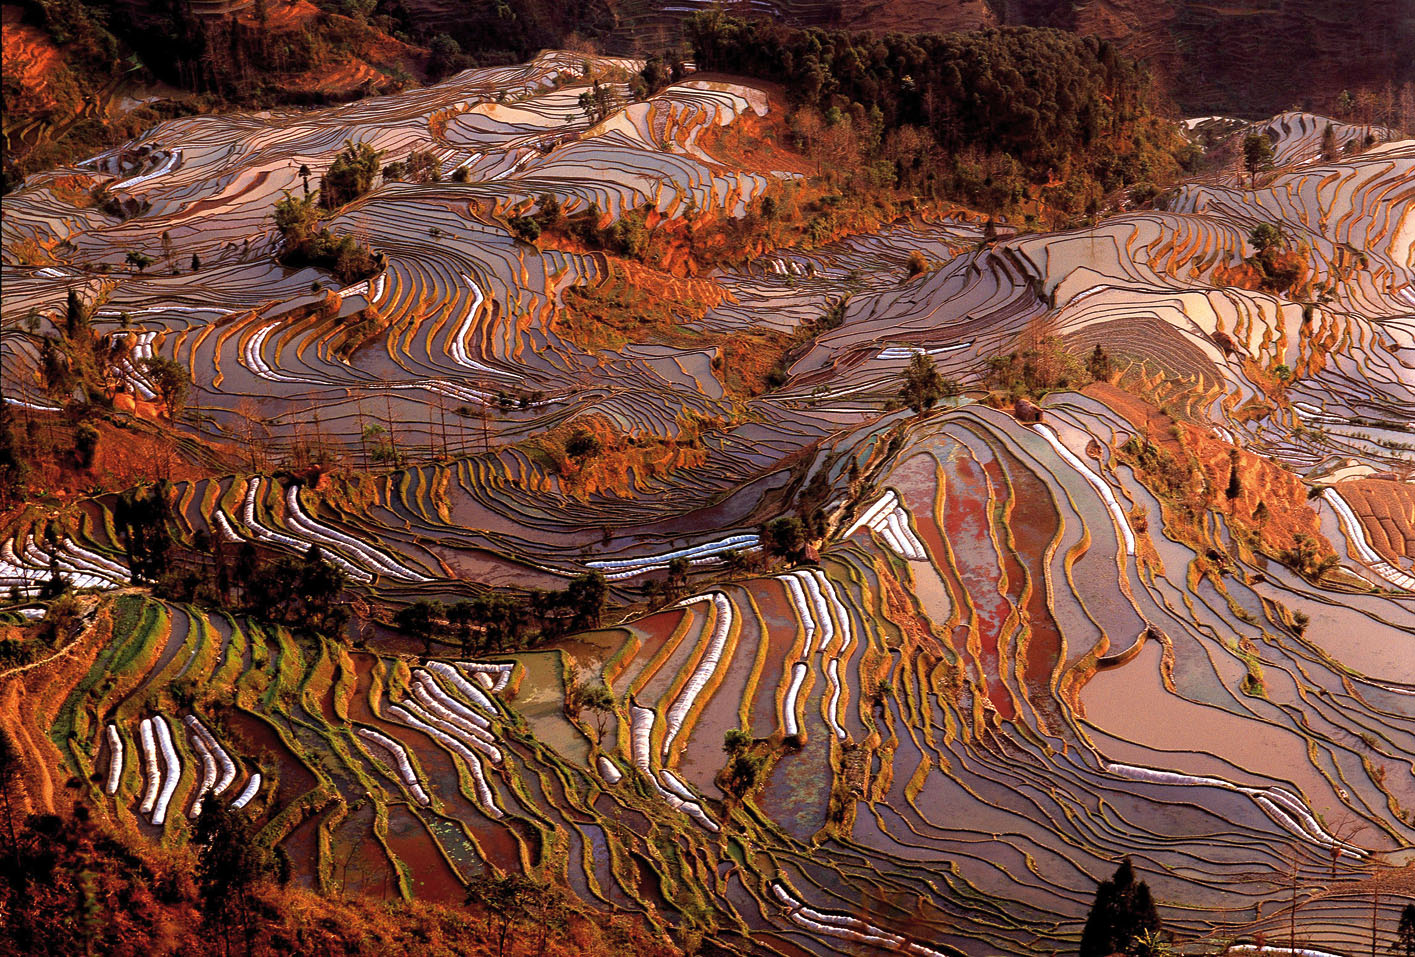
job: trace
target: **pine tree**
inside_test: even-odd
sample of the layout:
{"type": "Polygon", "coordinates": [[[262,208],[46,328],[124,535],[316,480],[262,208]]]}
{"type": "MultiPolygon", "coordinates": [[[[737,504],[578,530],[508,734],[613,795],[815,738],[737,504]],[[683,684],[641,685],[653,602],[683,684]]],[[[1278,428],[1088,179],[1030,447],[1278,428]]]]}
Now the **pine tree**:
{"type": "Polygon", "coordinates": [[[1226,491],[1226,497],[1230,500],[1234,500],[1242,496],[1242,486],[1239,471],[1239,454],[1237,449],[1232,449],[1230,453],[1230,473],[1228,485],[1226,491]]]}
{"type": "Polygon", "coordinates": [[[1272,142],[1268,135],[1254,133],[1245,137],[1243,144],[1244,164],[1250,175],[1250,188],[1256,185],[1256,173],[1271,169],[1274,163],[1274,154],[1272,142]]]}
{"type": "Polygon", "coordinates": [[[1323,159],[1329,162],[1338,158],[1339,152],[1333,126],[1329,121],[1325,126],[1322,136],[1321,143],[1321,155],[1323,159]]]}
{"type": "Polygon", "coordinates": [[[1112,373],[1112,364],[1110,358],[1098,342],[1087,360],[1087,369],[1092,378],[1098,381],[1108,382],[1112,373]]]}
{"type": "Polygon", "coordinates": [[[1082,935],[1079,952],[1081,957],[1107,957],[1115,953],[1138,954],[1149,947],[1139,945],[1142,940],[1153,940],[1160,930],[1160,921],[1147,884],[1142,881],[1136,882],[1130,860],[1125,858],[1111,879],[1100,883],[1082,935]]]}
{"type": "Polygon", "coordinates": [[[899,396],[911,409],[920,414],[929,409],[942,397],[950,393],[950,385],[938,372],[932,359],[925,353],[921,351],[914,353],[905,372],[905,381],[899,396]]]}
{"type": "Polygon", "coordinates": [[[1404,906],[1398,926],[1396,941],[1391,948],[1391,953],[1406,957],[1415,957],[1415,904],[1408,904],[1404,906]]]}
{"type": "Polygon", "coordinates": [[[66,307],[66,324],[65,329],[66,337],[72,342],[77,342],[89,328],[89,314],[88,310],[74,289],[70,289],[67,294],[66,307]]]}

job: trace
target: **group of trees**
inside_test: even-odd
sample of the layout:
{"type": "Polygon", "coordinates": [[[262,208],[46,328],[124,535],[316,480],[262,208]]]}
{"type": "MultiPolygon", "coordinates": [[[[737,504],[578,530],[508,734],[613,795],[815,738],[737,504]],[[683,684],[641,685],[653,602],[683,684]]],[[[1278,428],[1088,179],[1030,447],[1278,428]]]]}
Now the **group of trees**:
{"type": "Polygon", "coordinates": [[[155,585],[165,580],[172,570],[171,559],[174,547],[168,485],[165,481],[149,486],[141,486],[127,490],[116,499],[113,514],[118,540],[124,547],[133,585],[155,585]]]}
{"type": "Polygon", "coordinates": [[[1255,250],[1254,255],[1245,259],[1246,264],[1256,270],[1260,288],[1271,292],[1280,293],[1288,292],[1300,285],[1309,270],[1299,251],[1289,248],[1286,238],[1278,227],[1270,223],[1260,223],[1250,232],[1249,241],[1255,250]]]}
{"type": "MultiPolygon", "coordinates": [[[[113,392],[120,387],[117,365],[128,357],[133,338],[125,333],[99,335],[91,325],[94,304],[85,302],[70,288],[63,313],[51,316],[49,322],[58,334],[45,334],[39,342],[39,364],[44,387],[52,397],[80,413],[111,407],[113,392]]],[[[184,366],[161,356],[153,356],[136,365],[162,401],[170,418],[179,413],[191,388],[191,377],[184,366]]],[[[24,322],[31,333],[38,330],[41,316],[33,310],[24,322]]]]}
{"type": "Polygon", "coordinates": [[[1130,957],[1157,957],[1167,944],[1161,934],[1161,923],[1147,882],[1136,880],[1131,862],[1126,857],[1118,867],[1113,877],[1100,883],[1083,931],[1079,951],[1080,957],[1110,957],[1118,954],[1130,957]]]}
{"type": "Polygon", "coordinates": [[[220,538],[198,533],[191,549],[175,549],[166,574],[157,583],[156,591],[167,598],[199,602],[244,613],[252,617],[296,629],[339,637],[351,614],[343,598],[346,582],[344,573],[326,559],[319,545],[312,545],[302,556],[280,555],[267,559],[250,540],[234,546],[220,538]]]}
{"type": "Polygon", "coordinates": [[[402,181],[414,183],[427,183],[440,182],[442,178],[441,160],[430,150],[410,151],[405,160],[387,164],[382,169],[382,177],[384,181],[402,181]]]}
{"type": "MultiPolygon", "coordinates": [[[[1107,42],[1050,29],[1009,28],[942,35],[905,35],[790,28],[765,18],[748,21],[711,10],[692,17],[686,25],[698,67],[746,74],[780,82],[796,104],[823,117],[823,129],[798,136],[827,136],[846,122],[855,136],[878,145],[894,167],[889,173],[902,185],[918,191],[947,193],[1002,208],[1014,199],[1012,188],[1066,177],[1070,185],[1052,194],[1054,204],[1080,210],[1102,191],[1146,181],[1161,182],[1177,172],[1178,139],[1151,112],[1149,75],[1107,42]]],[[[874,162],[876,150],[861,151],[874,162]]]]}
{"type": "Polygon", "coordinates": [[[333,210],[348,204],[371,190],[381,170],[380,162],[381,154],[368,144],[346,141],[344,146],[335,157],[322,179],[318,194],[319,205],[325,210],[333,210]]]}
{"type": "Polygon", "coordinates": [[[151,586],[157,594],[176,600],[193,601],[246,613],[258,619],[337,636],[349,619],[349,610],[341,600],[346,579],[339,569],[326,560],[318,545],[312,545],[303,556],[280,555],[267,560],[250,540],[237,546],[199,531],[189,548],[181,544],[172,532],[176,526],[170,504],[171,492],[166,481],[130,489],[118,497],[114,507],[114,522],[119,542],[124,548],[134,584],[151,586]]]}
{"type": "Polygon", "coordinates": [[[274,214],[275,224],[283,239],[284,248],[279,261],[290,268],[312,267],[329,269],[342,283],[349,284],[375,275],[384,267],[384,257],[359,244],[351,233],[336,234],[320,223],[318,210],[315,203],[318,193],[299,197],[288,195],[276,203],[274,214]]]}
{"type": "MultiPolygon", "coordinates": [[[[1148,884],[1136,878],[1132,864],[1127,856],[1120,864],[1112,877],[1100,883],[1084,926],[1079,948],[1079,957],[1112,957],[1117,954],[1129,957],[1163,957],[1174,952],[1171,946],[1172,935],[1164,930],[1148,884]]],[[[1398,920],[1395,938],[1385,952],[1400,957],[1415,957],[1415,904],[1405,904],[1398,920]]],[[[1298,954],[1295,896],[1289,917],[1292,937],[1287,948],[1298,954]]],[[[1375,955],[1377,943],[1374,910],[1372,910],[1371,951],[1375,955]]],[[[1257,935],[1257,950],[1264,950],[1262,932],[1257,935]]]]}
{"type": "Polygon", "coordinates": [[[1099,343],[1084,359],[1071,351],[1055,331],[1045,326],[1032,326],[1024,332],[1017,348],[1006,354],[986,359],[982,383],[994,396],[1006,401],[1022,399],[1037,399],[1051,391],[1079,388],[1094,380],[1108,380],[1113,373],[1111,359],[1099,343]]]}
{"type": "Polygon", "coordinates": [[[131,355],[136,338],[128,332],[130,317],[122,313],[119,332],[99,334],[93,326],[92,317],[98,302],[84,302],[75,290],[70,289],[63,311],[44,317],[33,308],[22,322],[24,330],[39,337],[38,353],[40,380],[47,395],[62,408],[60,414],[36,413],[26,406],[5,404],[0,410],[0,507],[22,498],[33,478],[45,478],[69,470],[87,471],[96,466],[101,448],[118,448],[111,438],[114,426],[131,428],[132,422],[113,417],[117,395],[132,389],[129,377],[137,375],[152,389],[169,419],[178,418],[194,385],[185,365],[158,355],[139,360],[131,355]],[[39,332],[46,321],[52,331],[39,332]]]}
{"type": "Polygon", "coordinates": [[[592,81],[591,89],[580,94],[578,102],[581,111],[585,113],[588,122],[592,125],[602,122],[619,106],[621,100],[611,84],[601,84],[597,79],[592,81]]]}
{"type": "Polygon", "coordinates": [[[534,213],[512,218],[509,224],[512,231],[520,240],[535,243],[543,233],[553,233],[573,238],[589,248],[602,250],[637,260],[646,259],[651,237],[647,224],[650,210],[647,206],[624,211],[606,225],[601,225],[603,213],[594,201],[575,215],[566,215],[559,200],[554,194],[544,193],[538,199],[534,213]]]}
{"type": "Polygon", "coordinates": [[[600,572],[591,572],[572,579],[565,589],[557,591],[533,590],[523,594],[495,591],[449,605],[439,601],[422,599],[400,609],[394,616],[394,625],[424,643],[425,654],[431,655],[433,642],[457,644],[463,656],[521,650],[534,641],[552,640],[574,631],[598,626],[608,595],[607,581],[600,572]]]}
{"type": "Polygon", "coordinates": [[[630,83],[630,92],[637,99],[644,99],[657,93],[669,84],[676,82],[686,76],[685,59],[685,51],[673,51],[665,55],[653,53],[646,58],[645,65],[630,83]]]}

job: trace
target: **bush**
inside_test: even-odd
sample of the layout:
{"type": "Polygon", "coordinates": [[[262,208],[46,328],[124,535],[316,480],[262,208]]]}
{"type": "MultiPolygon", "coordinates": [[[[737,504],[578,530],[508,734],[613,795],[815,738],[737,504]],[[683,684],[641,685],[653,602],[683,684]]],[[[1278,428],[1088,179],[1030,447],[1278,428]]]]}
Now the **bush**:
{"type": "Polygon", "coordinates": [[[541,225],[532,217],[520,216],[511,220],[509,224],[513,234],[518,239],[527,243],[535,243],[541,235],[541,225]]]}
{"type": "Polygon", "coordinates": [[[929,409],[941,398],[958,394],[957,384],[944,378],[938,373],[932,358],[920,350],[912,356],[904,375],[904,384],[900,391],[900,399],[916,412],[920,414],[929,409]]]}
{"type": "Polygon", "coordinates": [[[76,427],[74,435],[76,460],[80,468],[87,469],[92,466],[100,438],[100,433],[91,423],[81,423],[76,427]]]}
{"type": "Polygon", "coordinates": [[[772,555],[790,559],[794,559],[805,544],[805,528],[801,520],[795,517],[783,517],[774,520],[767,525],[761,538],[768,552],[772,555]]]}
{"type": "Polygon", "coordinates": [[[598,439],[591,433],[585,430],[578,430],[566,441],[565,450],[567,455],[575,459],[585,459],[593,456],[600,451],[601,445],[598,439]]]}

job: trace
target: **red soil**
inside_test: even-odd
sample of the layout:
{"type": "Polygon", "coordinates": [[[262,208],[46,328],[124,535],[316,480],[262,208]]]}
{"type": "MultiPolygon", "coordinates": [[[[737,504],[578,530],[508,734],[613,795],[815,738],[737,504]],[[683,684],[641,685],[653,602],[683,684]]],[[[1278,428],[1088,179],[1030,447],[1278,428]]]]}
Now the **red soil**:
{"type": "MultiPolygon", "coordinates": [[[[86,496],[95,490],[116,491],[159,478],[188,482],[243,467],[241,451],[230,445],[203,442],[210,458],[198,459],[176,441],[152,404],[138,401],[137,416],[142,420],[125,427],[105,419],[95,419],[90,423],[100,432],[92,466],[80,469],[73,457],[74,426],[55,413],[18,413],[17,430],[33,436],[43,446],[37,454],[27,457],[33,470],[28,481],[32,491],[62,500],[86,496]]],[[[134,402],[130,396],[115,397],[115,408],[121,411],[134,402]]]]}
{"type": "MultiPolygon", "coordinates": [[[[1174,460],[1176,469],[1186,474],[1185,497],[1181,502],[1161,493],[1166,529],[1190,544],[1201,544],[1207,538],[1198,525],[1188,526],[1180,521],[1177,506],[1189,506],[1200,519],[1207,510],[1223,514],[1235,528],[1253,533],[1258,550],[1274,558],[1298,546],[1298,535],[1306,536],[1317,560],[1336,553],[1320,532],[1319,518],[1307,500],[1307,489],[1298,477],[1270,459],[1233,446],[1190,424],[1180,422],[1130,393],[1104,383],[1093,383],[1084,391],[1119,412],[1135,429],[1137,434],[1174,460]],[[1227,498],[1232,456],[1235,450],[1240,489],[1236,498],[1227,498]]],[[[1147,485],[1156,490],[1156,476],[1141,474],[1147,485]]]]}
{"type": "Polygon", "coordinates": [[[16,121],[35,113],[51,110],[58,105],[55,101],[58,94],[51,83],[55,78],[68,75],[62,52],[42,30],[21,21],[23,10],[18,6],[6,4],[0,10],[0,44],[2,51],[6,119],[5,126],[7,134],[16,121]]]}

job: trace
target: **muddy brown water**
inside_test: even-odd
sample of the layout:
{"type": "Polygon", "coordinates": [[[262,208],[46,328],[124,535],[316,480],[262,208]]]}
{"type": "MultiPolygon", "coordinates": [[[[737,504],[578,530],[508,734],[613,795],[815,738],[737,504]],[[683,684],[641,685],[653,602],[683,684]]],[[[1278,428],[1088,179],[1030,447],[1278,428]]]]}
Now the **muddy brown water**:
{"type": "Polygon", "coordinates": [[[764,812],[794,838],[806,843],[826,822],[826,816],[834,775],[829,759],[830,740],[834,737],[819,715],[819,709],[814,706],[815,697],[824,684],[824,680],[818,675],[812,694],[812,704],[807,706],[802,727],[808,737],[800,751],[785,754],[780,758],[760,793],[758,803],[764,812]]]}
{"type": "Polygon", "coordinates": [[[998,557],[990,536],[986,477],[980,465],[970,457],[958,455],[950,463],[943,513],[944,532],[952,546],[959,579],[973,604],[981,655],[982,678],[990,701],[1005,720],[1015,718],[1015,708],[1012,697],[1001,677],[1001,631],[1012,607],[1000,592],[998,557]]]}
{"type": "MultiPolygon", "coordinates": [[[[1149,642],[1129,664],[1097,673],[1079,695],[1085,710],[1085,722],[1137,747],[1125,749],[1119,745],[1107,750],[1106,758],[1118,762],[1154,766],[1190,774],[1215,774],[1231,778],[1233,773],[1204,759],[1213,754],[1247,771],[1279,781],[1288,781],[1300,788],[1315,813],[1339,817],[1344,809],[1328,783],[1310,763],[1302,737],[1273,725],[1261,724],[1221,708],[1187,700],[1165,690],[1160,674],[1161,644],[1149,642]]],[[[1247,785],[1249,779],[1233,782],[1247,785]]]]}
{"type": "Polygon", "coordinates": [[[235,757],[239,757],[245,766],[257,759],[273,761],[278,777],[277,791],[272,806],[272,814],[278,813],[279,808],[316,787],[317,780],[266,721],[247,712],[235,709],[224,709],[222,713],[225,727],[234,733],[234,740],[225,742],[235,757]]]}
{"type": "Polygon", "coordinates": [[[1051,677],[1059,663],[1063,645],[1061,635],[1046,602],[1046,569],[1044,562],[1045,551],[1059,532],[1059,516],[1046,485],[1010,453],[1001,452],[1016,498],[1008,524],[1015,546],[1014,560],[1020,555],[1030,579],[1031,589],[1026,605],[1029,632],[1024,659],[1024,679],[1033,707],[1054,729],[1062,718],[1050,690],[1051,677]]]}
{"type": "Polygon", "coordinates": [[[623,672],[614,682],[615,691],[622,693],[634,685],[643,671],[663,648],[674,631],[683,614],[683,610],[669,607],[637,621],[628,623],[624,627],[640,640],[640,646],[623,672]]]}
{"type": "Polygon", "coordinates": [[[319,842],[318,838],[320,823],[326,812],[320,812],[309,816],[278,844],[287,853],[292,864],[292,882],[303,888],[318,890],[319,842]]]}
{"type": "Polygon", "coordinates": [[[755,737],[767,737],[778,730],[779,720],[776,697],[778,689],[783,686],[790,663],[787,659],[798,636],[800,626],[798,617],[787,592],[785,583],[774,579],[764,579],[752,583],[754,597],[766,626],[767,651],[761,675],[755,690],[749,713],[751,726],[747,731],[755,737]]]}
{"type": "Polygon", "coordinates": [[[466,895],[464,885],[438,848],[431,834],[421,820],[407,807],[394,805],[389,807],[387,843],[395,856],[408,868],[413,892],[417,898],[448,903],[460,903],[466,895]]]}

